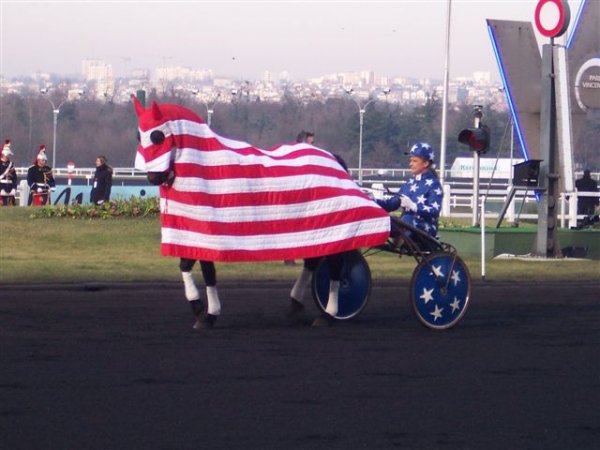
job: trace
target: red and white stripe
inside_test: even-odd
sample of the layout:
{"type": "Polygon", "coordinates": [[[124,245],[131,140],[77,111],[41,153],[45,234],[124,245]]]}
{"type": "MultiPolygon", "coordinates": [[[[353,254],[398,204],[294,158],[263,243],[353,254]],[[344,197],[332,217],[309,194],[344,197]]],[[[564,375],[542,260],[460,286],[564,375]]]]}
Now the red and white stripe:
{"type": "Polygon", "coordinates": [[[307,144],[283,145],[270,150],[262,150],[246,143],[217,136],[206,124],[187,119],[181,120],[174,119],[153,128],[140,131],[140,146],[135,166],[141,170],[156,171],[174,170],[175,176],[172,186],[161,186],[162,253],[166,255],[212,261],[240,261],[279,260],[314,257],[382,244],[389,237],[389,215],[364,194],[329,152],[307,144]],[[149,134],[158,128],[175,143],[171,151],[154,151],[149,134]]]}

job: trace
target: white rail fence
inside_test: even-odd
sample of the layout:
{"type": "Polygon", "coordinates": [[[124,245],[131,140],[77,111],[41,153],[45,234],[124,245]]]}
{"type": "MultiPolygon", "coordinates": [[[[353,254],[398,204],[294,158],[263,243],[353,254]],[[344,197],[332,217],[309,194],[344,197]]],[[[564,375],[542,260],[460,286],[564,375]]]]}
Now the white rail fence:
{"type": "MultiPolygon", "coordinates": [[[[473,198],[472,180],[467,178],[455,179],[448,173],[444,187],[444,201],[442,207],[442,216],[452,218],[468,218],[473,216],[473,208],[478,208],[484,195],[486,202],[485,219],[497,219],[508,196],[511,186],[508,179],[480,180],[480,199],[473,198]]],[[[363,186],[377,198],[383,198],[391,192],[396,192],[411,174],[409,169],[363,169],[363,186]]],[[[537,220],[536,196],[533,190],[515,194],[506,212],[505,219],[508,223],[514,223],[521,219],[537,220]]],[[[577,215],[577,202],[580,197],[600,197],[600,193],[576,192],[564,192],[560,194],[560,210],[558,216],[562,227],[575,228],[578,222],[586,216],[577,215]]],[[[54,168],[53,173],[57,180],[75,180],[84,181],[89,187],[96,168],[54,168]]],[[[113,181],[125,183],[129,181],[144,182],[147,174],[130,167],[113,167],[113,181]]],[[[17,203],[21,206],[27,206],[29,191],[26,180],[27,168],[22,167],[15,169],[21,181],[17,190],[17,203]]],[[[357,169],[349,169],[354,177],[357,173],[357,169]]],[[[593,174],[594,178],[599,178],[600,174],[593,174]]]]}

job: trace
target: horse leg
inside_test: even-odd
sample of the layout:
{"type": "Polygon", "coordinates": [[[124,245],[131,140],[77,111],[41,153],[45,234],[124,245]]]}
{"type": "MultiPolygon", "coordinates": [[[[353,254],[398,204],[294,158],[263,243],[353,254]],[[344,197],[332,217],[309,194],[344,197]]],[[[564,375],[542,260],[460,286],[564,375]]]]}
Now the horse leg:
{"type": "Polygon", "coordinates": [[[303,268],[292,289],[290,295],[291,302],[287,317],[291,319],[298,319],[304,312],[304,304],[303,304],[305,293],[309,285],[312,276],[321,258],[309,258],[304,260],[303,268]]]}
{"type": "Polygon", "coordinates": [[[329,255],[326,258],[328,265],[330,276],[330,284],[328,300],[326,311],[330,316],[335,317],[338,312],[338,298],[343,258],[341,253],[329,255]]]}
{"type": "Polygon", "coordinates": [[[196,260],[184,258],[180,258],[180,268],[184,284],[185,296],[190,304],[193,314],[197,317],[201,316],[205,309],[203,304],[200,299],[200,295],[193,278],[192,270],[196,260]]]}
{"type": "Polygon", "coordinates": [[[217,317],[220,313],[220,304],[218,294],[216,287],[216,270],[213,262],[204,261],[200,261],[201,268],[206,287],[207,294],[208,312],[204,315],[206,308],[204,304],[200,299],[200,295],[193,278],[192,270],[195,263],[194,259],[180,258],[180,268],[185,289],[185,294],[186,298],[190,304],[192,311],[197,320],[193,327],[194,329],[209,328],[213,326],[217,317]]]}
{"type": "Polygon", "coordinates": [[[340,254],[328,255],[326,259],[328,266],[330,277],[330,285],[327,305],[325,309],[325,314],[322,314],[313,321],[312,326],[317,327],[329,326],[333,323],[334,319],[338,312],[338,299],[343,259],[341,252],[340,254]]]}
{"type": "Polygon", "coordinates": [[[211,261],[200,261],[201,268],[206,287],[208,310],[203,322],[206,326],[211,327],[213,326],[221,312],[221,306],[217,288],[216,286],[217,282],[215,264],[211,261]]]}

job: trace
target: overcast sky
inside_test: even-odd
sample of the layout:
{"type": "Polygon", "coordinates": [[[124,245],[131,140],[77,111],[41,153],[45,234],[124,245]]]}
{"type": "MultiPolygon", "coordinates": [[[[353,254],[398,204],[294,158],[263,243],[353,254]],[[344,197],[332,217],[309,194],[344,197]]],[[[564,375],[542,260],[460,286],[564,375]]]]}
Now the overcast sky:
{"type": "MultiPolygon", "coordinates": [[[[335,72],[371,69],[378,75],[443,78],[447,0],[416,0],[352,2],[345,1],[293,2],[225,1],[52,1],[0,0],[0,73],[6,77],[31,74],[37,71],[64,74],[80,73],[82,59],[102,59],[112,64],[117,76],[136,68],[155,68],[165,64],[212,70],[217,74],[253,79],[260,78],[266,69],[276,73],[286,69],[295,80],[335,72]]],[[[537,0],[452,0],[450,77],[469,75],[476,71],[490,71],[497,80],[497,70],[485,22],[485,18],[533,21],[537,0]]],[[[573,22],[581,0],[569,0],[573,22]]]]}

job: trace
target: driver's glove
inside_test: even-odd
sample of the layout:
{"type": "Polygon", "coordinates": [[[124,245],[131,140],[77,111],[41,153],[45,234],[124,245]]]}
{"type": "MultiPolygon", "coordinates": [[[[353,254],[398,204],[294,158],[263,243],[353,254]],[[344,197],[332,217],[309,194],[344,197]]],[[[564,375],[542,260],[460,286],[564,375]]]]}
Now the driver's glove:
{"type": "Polygon", "coordinates": [[[404,195],[401,195],[401,207],[407,210],[415,212],[417,211],[417,204],[411,200],[408,196],[404,195]]]}

